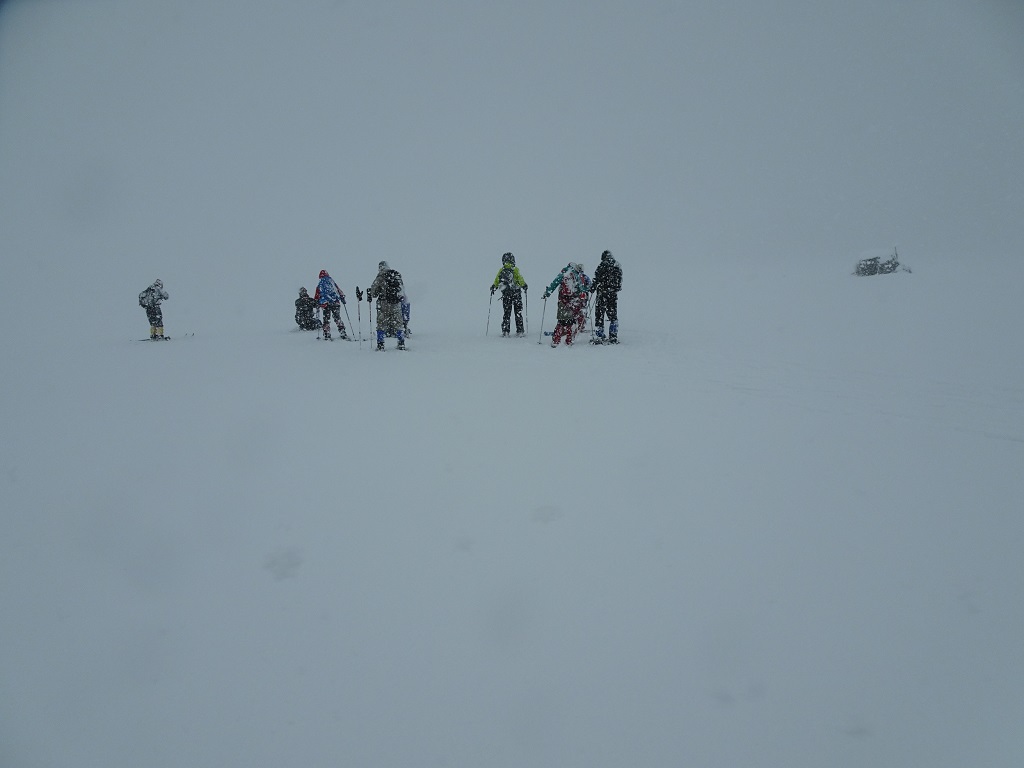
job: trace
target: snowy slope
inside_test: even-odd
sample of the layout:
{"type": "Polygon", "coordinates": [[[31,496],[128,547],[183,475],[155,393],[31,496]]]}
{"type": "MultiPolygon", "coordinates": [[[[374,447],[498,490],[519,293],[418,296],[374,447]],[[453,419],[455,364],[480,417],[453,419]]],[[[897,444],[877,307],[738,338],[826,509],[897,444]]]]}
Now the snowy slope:
{"type": "Polygon", "coordinates": [[[9,765],[222,765],[226,764],[379,765],[866,764],[1009,765],[1019,746],[1023,570],[1020,564],[1024,377],[1014,339],[984,329],[1015,308],[1015,290],[949,267],[873,279],[826,272],[748,277],[728,298],[751,305],[774,296],[760,326],[730,327],[723,316],[672,334],[625,318],[621,347],[557,349],[475,333],[435,333],[424,309],[408,354],[378,353],[288,330],[249,335],[208,332],[162,345],[111,338],[77,342],[7,375],[2,598],[6,617],[3,743],[9,765]],[[947,322],[939,309],[972,294],[986,303],[947,322]],[[807,317],[791,308],[813,294],[807,317]]]}

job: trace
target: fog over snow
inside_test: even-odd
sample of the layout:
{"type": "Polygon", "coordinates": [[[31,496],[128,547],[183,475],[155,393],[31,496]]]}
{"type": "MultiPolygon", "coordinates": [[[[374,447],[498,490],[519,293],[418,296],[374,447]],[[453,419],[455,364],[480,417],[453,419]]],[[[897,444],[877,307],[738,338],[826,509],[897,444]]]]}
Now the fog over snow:
{"type": "Polygon", "coordinates": [[[7,768],[234,766],[541,766],[1018,767],[1024,759],[1024,519],[1024,308],[1024,8],[1008,0],[912,2],[451,2],[8,0],[0,3],[0,604],[0,766],[7,768]],[[413,304],[409,352],[317,339],[293,326],[293,300],[325,267],[348,294],[352,324],[370,330],[353,288],[369,284],[383,258],[403,273],[413,304]],[[620,347],[548,348],[543,288],[570,259],[593,269],[607,247],[623,265],[620,347]],[[487,288],[509,250],[529,284],[529,338],[501,340],[487,288]],[[171,293],[163,312],[171,343],[139,342],[149,328],[135,296],[158,277],[171,293]],[[854,278],[856,260],[896,249],[909,272],[854,278]]]}

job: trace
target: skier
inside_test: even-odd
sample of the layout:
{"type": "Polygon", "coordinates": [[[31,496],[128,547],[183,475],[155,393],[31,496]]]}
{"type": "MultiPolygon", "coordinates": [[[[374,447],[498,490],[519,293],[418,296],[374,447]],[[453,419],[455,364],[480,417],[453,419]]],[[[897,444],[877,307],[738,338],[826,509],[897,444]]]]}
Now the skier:
{"type": "Polygon", "coordinates": [[[524,337],[523,308],[523,299],[522,292],[529,289],[516,265],[514,255],[509,252],[502,255],[502,264],[490,289],[491,296],[500,288],[502,292],[503,317],[502,322],[502,337],[509,337],[511,328],[511,315],[514,309],[517,337],[524,337]]]}
{"type": "Polygon", "coordinates": [[[319,274],[319,282],[313,299],[320,307],[323,313],[323,335],[326,340],[331,340],[330,322],[333,315],[340,337],[343,341],[348,339],[345,326],[341,319],[340,308],[346,301],[344,293],[326,270],[321,270],[319,274]]]}
{"type": "Polygon", "coordinates": [[[295,302],[295,320],[301,330],[316,330],[320,325],[314,313],[317,306],[316,300],[310,297],[306,288],[302,287],[299,291],[299,296],[295,302]]]}
{"type": "Polygon", "coordinates": [[[397,349],[405,350],[405,331],[400,307],[405,300],[405,291],[401,274],[396,270],[390,268],[386,261],[380,261],[378,267],[378,274],[366,292],[367,301],[371,302],[373,297],[377,297],[377,319],[376,334],[378,351],[383,351],[385,335],[394,334],[397,338],[397,349]]]}
{"type": "Polygon", "coordinates": [[[605,344],[604,319],[606,312],[609,322],[608,343],[617,344],[618,323],[617,306],[617,294],[621,290],[622,280],[622,272],[620,266],[610,251],[606,250],[601,254],[601,261],[595,272],[592,291],[596,292],[595,317],[595,334],[594,343],[605,344]]]}
{"type": "Polygon", "coordinates": [[[572,345],[574,336],[583,329],[586,318],[585,314],[591,282],[579,263],[571,262],[560,271],[542,295],[545,300],[558,289],[558,303],[556,325],[553,333],[551,346],[555,348],[564,336],[568,347],[572,345]]]}
{"type": "Polygon", "coordinates": [[[139,304],[145,309],[150,325],[150,339],[155,340],[169,338],[164,335],[161,302],[169,299],[169,295],[164,289],[162,281],[158,279],[152,284],[139,294],[139,304]]]}

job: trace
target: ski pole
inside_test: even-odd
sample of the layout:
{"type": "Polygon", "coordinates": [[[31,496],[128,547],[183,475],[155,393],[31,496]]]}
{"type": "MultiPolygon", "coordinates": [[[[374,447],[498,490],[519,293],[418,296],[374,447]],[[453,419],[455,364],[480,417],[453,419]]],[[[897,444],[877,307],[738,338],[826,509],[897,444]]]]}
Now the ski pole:
{"type": "Polygon", "coordinates": [[[546,305],[547,299],[545,296],[542,311],[542,315],[541,326],[539,335],[538,340],[538,344],[542,344],[543,329],[544,319],[546,312],[546,305]]]}
{"type": "Polygon", "coordinates": [[[321,314],[321,310],[319,306],[317,306],[316,313],[316,317],[318,333],[317,338],[319,341],[321,338],[322,325],[321,314]]]}
{"type": "Polygon", "coordinates": [[[358,286],[356,286],[357,306],[357,314],[358,328],[360,350],[362,344],[361,319],[361,308],[362,294],[358,286]]]}
{"type": "Polygon", "coordinates": [[[528,291],[524,290],[523,294],[524,296],[524,303],[525,325],[525,331],[527,335],[529,334],[528,303],[528,291]]]}
{"type": "Polygon", "coordinates": [[[491,313],[491,309],[493,301],[493,297],[494,293],[493,294],[493,290],[490,295],[488,310],[487,323],[485,331],[485,336],[487,336],[489,332],[489,324],[491,313]]]}
{"type": "Polygon", "coordinates": [[[349,313],[347,309],[347,305],[348,304],[344,303],[342,305],[344,308],[345,313],[347,322],[348,322],[348,328],[351,329],[351,322],[349,313]]]}
{"type": "Polygon", "coordinates": [[[595,303],[593,294],[591,293],[588,297],[588,304],[587,319],[590,325],[590,329],[591,341],[593,341],[595,336],[595,328],[593,320],[593,312],[595,303]]]}

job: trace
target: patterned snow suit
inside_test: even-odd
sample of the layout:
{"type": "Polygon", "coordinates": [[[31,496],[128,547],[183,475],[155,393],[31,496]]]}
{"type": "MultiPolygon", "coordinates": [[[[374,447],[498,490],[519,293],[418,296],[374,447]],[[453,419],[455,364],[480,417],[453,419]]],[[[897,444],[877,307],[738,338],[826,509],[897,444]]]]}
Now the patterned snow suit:
{"type": "Polygon", "coordinates": [[[320,279],[313,299],[321,308],[323,315],[323,333],[325,339],[330,339],[330,323],[333,316],[341,338],[346,340],[347,336],[345,326],[341,319],[341,304],[345,302],[345,296],[335,280],[323,269],[320,273],[320,279]]]}
{"type": "Polygon", "coordinates": [[[570,263],[559,273],[546,290],[545,297],[558,290],[558,298],[557,319],[552,338],[552,347],[557,346],[564,336],[567,347],[572,345],[575,335],[582,331],[586,322],[586,310],[591,282],[579,264],[570,263]]]}

